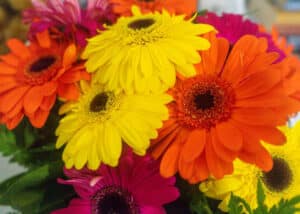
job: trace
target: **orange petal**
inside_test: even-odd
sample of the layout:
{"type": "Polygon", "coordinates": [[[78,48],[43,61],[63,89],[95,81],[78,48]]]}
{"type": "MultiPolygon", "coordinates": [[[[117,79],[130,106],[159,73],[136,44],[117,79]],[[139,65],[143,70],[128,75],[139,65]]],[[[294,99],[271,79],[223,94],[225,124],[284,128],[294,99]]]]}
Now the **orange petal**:
{"type": "Polygon", "coordinates": [[[243,99],[237,99],[235,105],[237,107],[244,107],[248,108],[255,107],[260,107],[265,108],[277,106],[281,106],[285,104],[284,99],[278,99],[286,96],[285,92],[282,87],[282,86],[278,84],[279,85],[273,88],[269,91],[265,93],[254,97],[243,99]]]}
{"type": "Polygon", "coordinates": [[[64,73],[59,79],[59,81],[65,84],[69,84],[77,82],[81,80],[90,80],[90,74],[84,71],[82,71],[71,69],[64,73]]]}
{"type": "Polygon", "coordinates": [[[184,145],[182,149],[182,157],[184,161],[188,162],[192,161],[198,157],[203,151],[206,144],[206,131],[204,130],[196,129],[192,131],[187,138],[187,140],[184,145]]]}
{"type": "Polygon", "coordinates": [[[9,130],[12,130],[17,127],[19,123],[20,123],[24,116],[24,114],[22,113],[20,113],[18,114],[11,119],[7,121],[6,125],[9,130]]]}
{"type": "MultiPolygon", "coordinates": [[[[250,125],[272,126],[284,125],[286,121],[287,117],[287,115],[283,113],[278,112],[278,114],[273,114],[275,113],[272,109],[268,108],[236,108],[234,112],[232,114],[232,119],[239,122],[250,125]]],[[[283,107],[279,109],[283,110],[283,107]]]]}
{"type": "Polygon", "coordinates": [[[209,175],[209,171],[205,157],[205,156],[204,152],[201,156],[196,159],[195,168],[195,178],[194,178],[196,182],[203,181],[207,179],[209,175]]]}
{"type": "Polygon", "coordinates": [[[220,179],[224,176],[224,172],[220,161],[218,157],[215,153],[213,149],[212,143],[211,142],[207,142],[207,144],[205,148],[206,161],[207,161],[208,168],[210,172],[216,179],[220,179]]]}
{"type": "Polygon", "coordinates": [[[9,117],[7,118],[12,118],[17,116],[21,111],[23,115],[23,99],[20,99],[13,107],[10,111],[5,114],[5,116],[9,117]]]}
{"type": "Polygon", "coordinates": [[[77,100],[79,98],[80,94],[79,88],[75,85],[77,84],[60,84],[58,88],[58,95],[62,98],[68,100],[77,100]]]}
{"type": "Polygon", "coordinates": [[[44,30],[44,31],[36,33],[36,37],[40,46],[44,48],[50,48],[51,46],[51,42],[48,30],[44,30]]]}
{"type": "Polygon", "coordinates": [[[178,168],[178,161],[180,152],[180,148],[179,145],[172,145],[167,151],[164,155],[161,161],[160,168],[160,172],[162,176],[167,178],[172,176],[177,172],[178,168]]]}
{"type": "MultiPolygon", "coordinates": [[[[248,76],[246,80],[241,82],[236,88],[235,93],[236,91],[236,99],[240,99],[252,97],[265,93],[270,90],[278,83],[282,80],[281,74],[279,70],[269,69],[262,72],[255,73],[249,76],[248,76]]],[[[284,90],[283,87],[282,90],[284,90]]]]}
{"type": "Polygon", "coordinates": [[[175,130],[174,130],[168,135],[164,138],[160,139],[162,141],[158,143],[156,142],[152,148],[150,149],[152,156],[154,159],[158,159],[165,151],[168,147],[169,145],[173,143],[173,140],[176,144],[176,139],[178,135],[179,129],[179,128],[176,129],[177,126],[174,123],[175,130]]]}
{"type": "Polygon", "coordinates": [[[262,147],[260,151],[255,155],[255,164],[264,171],[270,171],[272,169],[273,165],[273,161],[272,157],[266,149],[262,147]]]}
{"type": "Polygon", "coordinates": [[[245,70],[245,66],[247,66],[252,63],[255,58],[256,58],[258,54],[266,52],[268,46],[267,43],[266,39],[259,39],[254,36],[250,35],[245,35],[238,40],[233,47],[231,52],[228,58],[222,73],[222,78],[223,78],[232,83],[238,83],[241,77],[242,77],[246,74],[245,73],[241,72],[245,70]]]}
{"type": "Polygon", "coordinates": [[[27,47],[23,44],[23,42],[17,39],[10,39],[7,41],[7,45],[10,49],[12,53],[19,57],[23,59],[27,59],[30,58],[31,54],[27,47]]]}
{"type": "Polygon", "coordinates": [[[19,101],[19,100],[23,98],[23,97],[29,89],[29,86],[24,86],[16,88],[15,88],[5,93],[0,95],[0,101],[1,99],[0,106],[0,112],[6,113],[12,109],[19,101]]]}
{"type": "Polygon", "coordinates": [[[237,156],[237,152],[233,152],[233,151],[228,149],[221,143],[216,134],[214,130],[211,130],[212,143],[213,147],[214,150],[218,157],[224,161],[229,162],[233,162],[233,161],[237,156]]]}
{"type": "Polygon", "coordinates": [[[76,46],[74,44],[70,44],[72,45],[69,45],[66,49],[64,53],[63,60],[63,66],[66,67],[70,66],[72,64],[76,61],[77,57],[76,46]]]}
{"type": "Polygon", "coordinates": [[[4,55],[0,56],[0,60],[1,59],[6,63],[9,65],[16,67],[18,67],[19,63],[19,59],[15,56],[12,54],[6,54],[8,55],[4,55]]]}
{"type": "MultiPolygon", "coordinates": [[[[18,84],[15,79],[10,80],[12,81],[6,82],[4,84],[0,83],[0,93],[1,95],[4,91],[5,92],[9,90],[13,90],[12,89],[18,86],[18,84]]],[[[1,81],[3,80],[0,76],[1,81]]]]}
{"type": "Polygon", "coordinates": [[[183,177],[185,179],[189,179],[193,177],[194,169],[194,161],[192,161],[188,163],[183,160],[182,155],[181,153],[181,155],[178,162],[178,166],[179,172],[182,178],[183,177]]]}
{"type": "Polygon", "coordinates": [[[41,109],[45,111],[50,111],[54,104],[55,104],[56,98],[56,94],[54,94],[51,96],[43,97],[43,100],[40,106],[41,109]]]}
{"type": "Polygon", "coordinates": [[[36,112],[30,115],[28,115],[30,121],[33,126],[37,128],[42,128],[44,125],[48,117],[50,112],[48,111],[44,111],[40,109],[39,108],[36,112]]]}
{"type": "Polygon", "coordinates": [[[8,75],[15,74],[17,72],[16,68],[8,64],[1,62],[0,63],[0,74],[4,74],[8,75]]]}
{"type": "Polygon", "coordinates": [[[216,126],[216,134],[220,142],[228,149],[234,151],[239,151],[241,148],[243,144],[243,138],[242,134],[233,124],[230,120],[229,121],[221,123],[216,126]]]}
{"type": "Polygon", "coordinates": [[[42,91],[40,86],[33,86],[24,97],[24,109],[27,114],[31,114],[37,111],[41,104],[44,96],[43,97],[42,91]]]}

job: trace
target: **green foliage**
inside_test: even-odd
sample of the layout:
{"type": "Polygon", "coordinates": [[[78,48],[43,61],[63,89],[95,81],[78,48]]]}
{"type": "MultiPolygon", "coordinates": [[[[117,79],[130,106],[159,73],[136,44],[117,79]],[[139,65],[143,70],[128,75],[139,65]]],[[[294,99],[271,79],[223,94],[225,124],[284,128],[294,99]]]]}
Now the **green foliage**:
{"type": "Polygon", "coordinates": [[[52,210],[62,207],[67,206],[68,201],[75,196],[75,194],[71,187],[63,185],[58,184],[56,180],[59,177],[63,177],[62,170],[63,165],[61,161],[57,161],[39,167],[33,168],[24,173],[11,178],[0,184],[0,205],[9,205],[25,214],[41,214],[48,213],[52,210]]]}
{"type": "Polygon", "coordinates": [[[296,205],[300,206],[299,205],[300,201],[300,196],[293,197],[293,198],[289,200],[285,200],[283,199],[276,205],[275,205],[269,209],[268,208],[265,204],[266,195],[265,195],[261,181],[259,181],[257,185],[257,204],[258,204],[257,208],[253,210],[251,209],[249,204],[243,199],[237,196],[231,195],[231,197],[228,205],[229,213],[230,214],[294,214],[300,211],[300,208],[297,208],[296,205]]]}
{"type": "Polygon", "coordinates": [[[221,214],[224,213],[220,211],[217,207],[218,201],[211,199],[207,198],[199,189],[199,184],[193,185],[192,185],[178,177],[177,178],[177,182],[176,186],[180,189],[181,193],[181,197],[189,207],[190,210],[192,214],[221,214]]]}
{"type": "Polygon", "coordinates": [[[5,205],[10,206],[24,214],[44,214],[61,207],[66,207],[70,199],[75,196],[73,188],[69,186],[63,185],[57,183],[57,178],[63,178],[63,164],[61,158],[61,150],[56,150],[55,147],[56,136],[54,134],[59,120],[58,111],[58,104],[50,115],[44,128],[38,129],[32,127],[28,120],[24,119],[13,132],[9,130],[4,126],[0,126],[0,154],[10,157],[10,162],[15,162],[27,168],[26,172],[20,174],[10,178],[0,183],[0,205],[5,205]]]}
{"type": "Polygon", "coordinates": [[[56,105],[53,110],[48,119],[44,127],[39,129],[32,127],[28,120],[24,119],[14,130],[10,131],[3,125],[0,126],[0,153],[5,156],[9,156],[11,162],[15,162],[25,167],[30,168],[40,166],[47,163],[61,159],[61,151],[56,150],[55,147],[56,137],[54,133],[59,121],[58,111],[59,105],[56,105]]]}

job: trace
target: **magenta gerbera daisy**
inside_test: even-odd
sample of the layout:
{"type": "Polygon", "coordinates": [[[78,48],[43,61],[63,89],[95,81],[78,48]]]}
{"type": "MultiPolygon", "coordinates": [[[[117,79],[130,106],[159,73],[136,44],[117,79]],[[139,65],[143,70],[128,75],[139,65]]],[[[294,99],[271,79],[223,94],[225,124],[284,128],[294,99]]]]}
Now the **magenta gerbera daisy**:
{"type": "Polygon", "coordinates": [[[103,165],[96,171],[90,171],[86,169],[80,171],[72,170],[65,170],[65,174],[71,179],[67,180],[59,180],[60,183],[72,185],[79,197],[72,200],[67,208],[54,211],[52,214],[87,214],[91,213],[96,214],[119,213],[130,214],[164,214],[166,210],[161,206],[176,200],[179,196],[179,192],[175,186],[175,177],[167,178],[163,178],[159,173],[159,166],[157,162],[153,160],[148,156],[141,157],[135,155],[131,152],[127,152],[120,160],[120,165],[116,168],[103,165]]]}
{"type": "Polygon", "coordinates": [[[111,7],[107,0],[88,0],[86,8],[82,8],[79,0],[48,0],[44,1],[36,0],[32,0],[33,7],[28,9],[24,11],[23,18],[25,23],[31,24],[30,29],[29,35],[33,35],[39,32],[41,32],[47,29],[55,28],[55,32],[63,32],[63,35],[72,36],[82,48],[86,43],[86,39],[96,34],[97,29],[103,29],[103,23],[109,23],[114,22],[115,18],[116,18],[112,11],[111,7]]]}
{"type": "Polygon", "coordinates": [[[216,28],[218,32],[217,36],[225,38],[232,44],[236,43],[242,36],[247,35],[253,35],[253,36],[266,38],[268,42],[268,52],[278,52],[279,56],[275,63],[283,60],[287,56],[274,42],[271,35],[267,33],[259,31],[259,25],[255,23],[248,19],[245,19],[243,15],[224,13],[220,16],[212,12],[208,12],[203,16],[197,16],[197,23],[204,23],[212,25],[216,28]]]}

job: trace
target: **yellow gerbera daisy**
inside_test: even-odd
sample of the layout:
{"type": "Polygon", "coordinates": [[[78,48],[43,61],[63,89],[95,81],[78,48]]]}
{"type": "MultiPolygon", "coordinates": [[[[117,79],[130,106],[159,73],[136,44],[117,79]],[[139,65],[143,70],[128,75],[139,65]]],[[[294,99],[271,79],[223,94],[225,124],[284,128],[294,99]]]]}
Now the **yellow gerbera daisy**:
{"type": "Polygon", "coordinates": [[[122,17],[118,19],[117,23],[111,26],[106,26],[107,29],[100,34],[88,40],[87,46],[83,53],[82,57],[87,60],[86,67],[89,72],[96,72],[95,78],[101,83],[108,83],[109,90],[116,90],[118,87],[124,89],[127,93],[156,91],[165,90],[174,85],[176,77],[176,71],[185,76],[191,76],[195,74],[195,70],[193,64],[199,63],[201,59],[198,51],[209,49],[210,43],[199,35],[212,31],[214,28],[210,25],[193,23],[192,20],[186,21],[183,15],[179,16],[172,16],[164,10],[161,15],[159,12],[151,13],[143,15],[137,7],[133,7],[133,17],[122,17]]]}
{"type": "Polygon", "coordinates": [[[67,103],[60,110],[60,114],[67,114],[61,121],[56,131],[57,139],[56,147],[59,148],[66,143],[63,154],[63,160],[68,168],[75,166],[76,169],[81,169],[87,164],[88,168],[94,170],[98,168],[101,162],[113,166],[118,165],[118,161],[121,154],[122,146],[122,140],[131,147],[136,154],[140,155],[144,155],[149,145],[150,139],[157,138],[157,129],[162,126],[162,121],[168,119],[168,111],[165,105],[171,101],[171,97],[167,94],[135,95],[127,95],[121,92],[116,93],[109,90],[102,85],[98,84],[89,85],[83,82],[82,87],[83,93],[77,102],[67,103]]]}
{"type": "Polygon", "coordinates": [[[300,150],[300,145],[299,141],[300,133],[300,122],[293,128],[285,127],[281,129],[287,136],[287,143],[282,146],[272,146],[270,145],[266,146],[270,152],[273,158],[273,167],[271,171],[267,172],[263,172],[258,167],[244,163],[238,160],[234,164],[234,174],[225,176],[223,179],[217,180],[211,179],[200,184],[200,190],[206,194],[209,197],[222,200],[219,206],[222,211],[227,211],[227,207],[230,197],[231,192],[235,195],[245,199],[254,210],[257,206],[256,190],[259,179],[262,183],[266,196],[266,200],[265,202],[268,207],[271,207],[282,199],[289,199],[300,194],[300,172],[299,168],[300,162],[300,158],[299,154],[300,150]]]}

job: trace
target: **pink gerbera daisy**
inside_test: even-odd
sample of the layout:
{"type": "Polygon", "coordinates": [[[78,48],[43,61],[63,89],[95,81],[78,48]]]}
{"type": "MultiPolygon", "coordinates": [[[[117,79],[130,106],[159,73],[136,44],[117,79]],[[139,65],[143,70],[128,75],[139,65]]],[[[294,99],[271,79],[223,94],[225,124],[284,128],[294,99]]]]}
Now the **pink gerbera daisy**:
{"type": "Polygon", "coordinates": [[[242,36],[247,35],[253,35],[253,36],[266,38],[268,42],[268,52],[278,52],[279,56],[275,63],[283,60],[287,56],[274,42],[271,35],[267,33],[260,31],[259,25],[245,18],[241,15],[235,14],[230,14],[224,13],[220,16],[216,15],[216,14],[211,12],[207,12],[204,16],[197,16],[197,22],[201,23],[205,23],[213,25],[217,29],[218,33],[217,36],[225,38],[232,44],[236,43],[242,36]]]}
{"type": "Polygon", "coordinates": [[[65,173],[71,180],[59,180],[60,183],[68,184],[73,186],[79,197],[74,199],[70,202],[69,207],[52,212],[52,214],[87,214],[91,213],[100,214],[114,213],[135,214],[162,214],[166,212],[162,206],[179,198],[179,193],[176,187],[174,187],[175,181],[175,177],[165,179],[159,173],[159,164],[153,160],[148,156],[142,157],[133,155],[133,152],[129,152],[121,158],[120,164],[116,169],[108,166],[102,165],[98,171],[90,171],[86,169],[80,171],[72,170],[65,170],[65,173]]]}
{"type": "Polygon", "coordinates": [[[30,35],[34,35],[38,32],[41,32],[47,29],[54,28],[58,29],[68,36],[72,35],[80,46],[84,46],[86,43],[86,39],[96,34],[97,29],[103,29],[103,23],[110,23],[115,20],[115,16],[111,11],[111,7],[106,0],[87,0],[87,8],[81,8],[79,0],[48,0],[44,1],[38,0],[32,0],[33,8],[28,9],[24,12],[23,17],[25,23],[31,24],[30,29],[30,35]]]}

